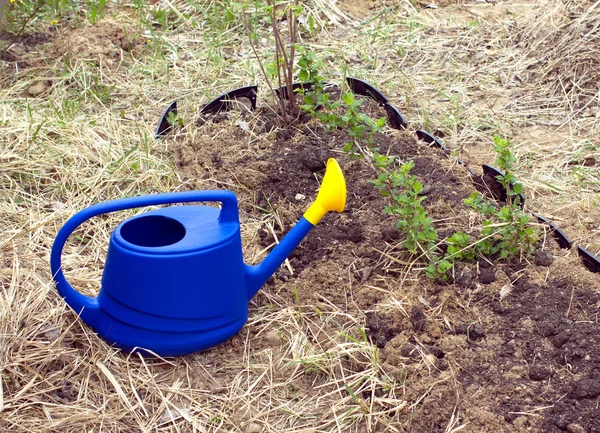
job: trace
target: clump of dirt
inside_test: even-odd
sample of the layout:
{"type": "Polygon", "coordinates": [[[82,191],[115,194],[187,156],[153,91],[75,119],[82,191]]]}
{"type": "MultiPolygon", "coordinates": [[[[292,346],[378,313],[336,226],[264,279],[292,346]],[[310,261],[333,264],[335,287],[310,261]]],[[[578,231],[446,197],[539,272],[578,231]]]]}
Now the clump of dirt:
{"type": "Polygon", "coordinates": [[[99,58],[118,60],[122,51],[139,54],[143,48],[144,42],[140,35],[134,29],[119,22],[106,18],[93,25],[82,28],[77,28],[65,33],[59,33],[54,41],[54,50],[58,53],[66,53],[79,58],[84,58],[93,60],[99,58]]]}
{"type": "Polygon", "coordinates": [[[341,0],[339,3],[339,7],[345,12],[346,12],[357,18],[364,18],[377,6],[377,2],[374,0],[341,0]]]}

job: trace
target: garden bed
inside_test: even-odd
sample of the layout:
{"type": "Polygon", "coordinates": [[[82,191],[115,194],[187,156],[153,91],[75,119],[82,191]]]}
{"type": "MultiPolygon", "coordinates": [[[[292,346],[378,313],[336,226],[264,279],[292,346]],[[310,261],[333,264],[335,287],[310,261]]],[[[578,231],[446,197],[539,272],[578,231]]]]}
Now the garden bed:
{"type": "MultiPolygon", "coordinates": [[[[494,262],[483,258],[473,263],[458,263],[447,283],[426,278],[422,263],[400,246],[404,235],[395,228],[395,219],[382,212],[388,202],[369,181],[377,176],[369,160],[353,158],[341,151],[349,139],[345,131],[329,131],[317,122],[305,118],[286,128],[276,128],[271,108],[261,107],[255,112],[222,112],[187,127],[197,129],[191,142],[187,133],[176,134],[167,139],[180,174],[192,187],[195,178],[211,179],[226,185],[234,185],[240,201],[243,221],[260,221],[274,214],[276,223],[256,226],[246,232],[247,243],[266,251],[301,217],[317,190],[327,158],[336,157],[345,173],[348,187],[348,208],[341,216],[329,215],[314,229],[252,302],[252,309],[267,307],[273,291],[290,305],[300,304],[309,310],[327,303],[354,317],[364,317],[366,335],[379,349],[380,370],[395,377],[397,389],[381,387],[362,392],[361,397],[366,405],[382,405],[390,393],[400,393],[407,404],[392,415],[411,431],[444,431],[453,413],[459,411],[472,431],[500,431],[504,429],[556,431],[581,427],[588,432],[599,431],[594,416],[600,389],[597,374],[600,339],[597,332],[597,306],[600,301],[600,283],[595,275],[585,268],[573,251],[561,248],[545,225],[538,224],[543,234],[531,259],[494,262]]],[[[424,185],[425,205],[442,239],[458,230],[475,231],[482,218],[462,201],[478,188],[485,191],[485,173],[474,177],[461,165],[438,149],[416,139],[412,132],[387,129],[375,136],[375,146],[384,154],[397,157],[399,162],[415,161],[413,172],[424,185]]],[[[270,341],[253,340],[252,352],[269,347],[270,341]]],[[[365,367],[359,364],[347,372],[358,375],[365,367]]],[[[337,333],[325,324],[323,332],[337,333]]]]}

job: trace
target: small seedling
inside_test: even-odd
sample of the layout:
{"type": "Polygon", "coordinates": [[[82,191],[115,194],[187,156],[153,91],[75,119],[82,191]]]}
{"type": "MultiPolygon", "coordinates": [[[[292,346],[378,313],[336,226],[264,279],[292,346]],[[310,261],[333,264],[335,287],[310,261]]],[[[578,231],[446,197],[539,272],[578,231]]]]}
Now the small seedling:
{"type": "Polygon", "coordinates": [[[530,224],[530,216],[524,213],[519,206],[519,196],[523,191],[523,186],[516,179],[513,173],[516,160],[510,141],[495,135],[494,140],[494,149],[497,154],[496,165],[506,174],[496,177],[507,191],[507,203],[499,209],[492,204],[484,200],[478,192],[474,192],[470,197],[464,200],[466,204],[486,218],[481,231],[481,241],[476,244],[476,251],[484,256],[491,257],[497,255],[503,259],[518,255],[530,256],[534,251],[534,245],[541,233],[530,224]]]}
{"type": "Polygon", "coordinates": [[[180,126],[184,125],[183,118],[176,113],[172,111],[168,113],[167,117],[167,121],[170,125],[175,126],[180,126]]]}
{"type": "Polygon", "coordinates": [[[375,166],[381,170],[377,180],[371,181],[383,196],[391,197],[392,204],[385,207],[384,212],[397,217],[396,227],[406,234],[405,245],[409,252],[415,254],[420,250],[428,254],[433,250],[438,235],[432,224],[432,220],[421,203],[427,197],[422,195],[423,186],[416,176],[409,174],[414,166],[414,161],[409,161],[401,165],[399,170],[387,171],[391,161],[389,156],[375,155],[375,166]]]}
{"type": "Polygon", "coordinates": [[[341,128],[346,130],[351,139],[342,149],[352,156],[364,156],[364,147],[376,151],[374,144],[374,137],[385,125],[385,118],[381,118],[375,121],[359,111],[363,101],[355,98],[353,92],[346,92],[342,95],[340,100],[332,101],[324,90],[324,80],[319,71],[322,64],[313,53],[303,47],[297,47],[300,55],[298,62],[299,71],[298,76],[302,83],[311,84],[310,90],[298,89],[303,96],[303,104],[299,107],[312,117],[321,120],[330,130],[341,128]]]}

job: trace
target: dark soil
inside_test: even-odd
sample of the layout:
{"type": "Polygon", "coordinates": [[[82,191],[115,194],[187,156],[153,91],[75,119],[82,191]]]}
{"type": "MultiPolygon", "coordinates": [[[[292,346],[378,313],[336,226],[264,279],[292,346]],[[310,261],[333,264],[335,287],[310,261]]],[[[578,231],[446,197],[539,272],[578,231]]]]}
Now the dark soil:
{"type": "MultiPolygon", "coordinates": [[[[342,167],[347,182],[348,198],[343,223],[334,215],[326,215],[326,223],[318,225],[311,234],[290,257],[292,267],[300,271],[317,258],[326,257],[335,252],[335,246],[347,242],[361,246],[363,251],[359,256],[363,261],[362,266],[372,268],[375,264],[371,249],[380,247],[386,242],[402,241],[402,236],[394,227],[394,219],[383,214],[383,208],[390,203],[368,182],[376,177],[375,170],[360,159],[352,159],[339,151],[350,139],[342,130],[332,132],[307,124],[299,127],[294,135],[279,135],[269,159],[273,168],[267,176],[260,190],[258,205],[262,207],[272,206],[293,209],[294,213],[289,223],[297,221],[306,209],[308,203],[314,198],[328,158],[335,157],[342,167]],[[296,199],[299,193],[307,199],[300,203],[296,199]]],[[[445,221],[434,225],[443,231],[462,209],[466,215],[467,208],[461,200],[475,190],[471,184],[460,180],[444,159],[439,159],[437,150],[418,142],[409,134],[391,132],[390,135],[380,135],[375,140],[380,152],[398,156],[401,161],[414,160],[415,166],[412,172],[422,179],[426,198],[423,203],[438,209],[437,216],[445,221]]],[[[272,241],[265,232],[262,246],[268,246],[272,241]]]]}
{"type": "Polygon", "coordinates": [[[512,422],[527,412],[538,412],[541,407],[547,408],[538,424],[544,432],[565,432],[569,425],[577,424],[589,433],[599,431],[597,400],[600,395],[600,338],[598,322],[598,308],[600,304],[600,293],[589,291],[586,287],[578,286],[568,277],[556,277],[543,284],[531,281],[525,276],[516,282],[515,295],[502,302],[496,296],[486,296],[476,301],[483,309],[494,312],[489,321],[490,329],[498,338],[492,346],[485,340],[479,343],[481,348],[489,348],[493,355],[486,364],[474,365],[463,370],[460,379],[467,392],[482,388],[496,388],[503,394],[498,400],[497,410],[507,421],[512,422]]]}
{"type": "MultiPolygon", "coordinates": [[[[316,195],[328,158],[335,157],[345,173],[348,195],[347,208],[343,214],[327,214],[289,258],[293,276],[284,265],[252,302],[256,307],[266,303],[265,291],[289,292],[290,304],[298,295],[303,302],[316,305],[324,299],[364,319],[365,335],[381,350],[379,362],[405,380],[404,397],[414,408],[406,412],[404,431],[444,432],[457,409],[466,432],[534,431],[539,432],[600,432],[597,406],[600,395],[600,328],[597,322],[600,303],[600,283],[570,251],[560,249],[549,237],[530,262],[490,264],[486,261],[457,265],[451,283],[437,283],[415,273],[403,274],[403,268],[389,257],[404,261],[408,257],[398,245],[404,236],[394,228],[395,220],[382,212],[388,201],[368,182],[376,173],[364,160],[352,159],[339,150],[349,141],[344,131],[328,131],[303,118],[286,130],[279,129],[269,110],[260,109],[253,113],[222,113],[195,126],[202,131],[191,144],[175,138],[173,156],[189,188],[195,188],[199,179],[217,179],[238,194],[242,221],[261,219],[265,210],[276,211],[284,228],[273,226],[278,240],[298,221],[316,195]],[[401,301],[402,308],[389,309],[383,287],[401,301]],[[235,126],[238,118],[247,123],[248,131],[235,126]]],[[[464,167],[453,163],[443,152],[418,141],[409,133],[389,130],[375,138],[380,152],[398,156],[401,163],[411,159],[416,163],[413,172],[422,180],[427,198],[423,201],[441,236],[473,227],[472,212],[462,201],[482,185],[474,183],[464,167]]],[[[259,251],[273,244],[273,233],[266,229],[258,229],[259,251]]]]}

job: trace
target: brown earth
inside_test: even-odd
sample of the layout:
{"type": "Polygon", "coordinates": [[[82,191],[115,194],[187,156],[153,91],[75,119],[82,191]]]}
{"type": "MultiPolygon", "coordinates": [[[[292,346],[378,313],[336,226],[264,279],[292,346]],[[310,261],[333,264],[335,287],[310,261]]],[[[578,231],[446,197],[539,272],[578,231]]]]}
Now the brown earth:
{"type": "Polygon", "coordinates": [[[37,83],[27,89],[27,96],[38,97],[51,87],[56,75],[55,66],[56,61],[87,61],[112,70],[117,67],[127,55],[139,56],[144,48],[144,42],[131,27],[111,19],[104,19],[95,25],[90,25],[83,27],[68,26],[59,28],[50,26],[40,32],[14,39],[12,35],[5,32],[0,32],[0,46],[7,45],[7,50],[0,49],[0,88],[5,88],[12,82],[29,74],[35,74],[37,78],[37,83]]]}
{"type": "MultiPolygon", "coordinates": [[[[535,260],[492,264],[483,261],[456,266],[453,283],[436,283],[413,271],[408,275],[404,263],[410,259],[398,245],[403,236],[394,228],[394,219],[381,213],[387,201],[368,182],[376,172],[363,160],[350,158],[340,150],[349,138],[341,131],[328,131],[313,122],[302,121],[286,128],[278,128],[270,110],[260,109],[255,113],[222,113],[199,122],[192,143],[175,133],[173,155],[180,174],[192,189],[196,178],[211,179],[239,194],[242,221],[260,220],[269,209],[281,217],[271,230],[261,228],[249,238],[261,245],[247,246],[251,256],[273,244],[275,235],[279,240],[300,217],[315,195],[327,158],[336,157],[344,171],[348,186],[348,209],[341,215],[327,215],[288,259],[290,267],[282,266],[254,301],[257,307],[269,302],[264,292],[288,293],[289,302],[333,303],[343,310],[364,316],[367,335],[381,350],[380,362],[401,380],[407,405],[398,414],[407,431],[440,432],[448,430],[450,420],[459,416],[469,432],[530,431],[559,432],[564,431],[599,432],[596,404],[600,394],[600,341],[598,319],[600,281],[584,268],[573,251],[561,250],[549,236],[539,245],[535,260]],[[403,298],[403,307],[391,309],[385,305],[390,293],[403,298]]],[[[376,145],[383,152],[398,156],[399,161],[415,160],[414,172],[425,185],[425,204],[441,237],[459,229],[473,231],[477,219],[462,201],[477,187],[463,166],[458,165],[438,150],[417,141],[410,133],[388,130],[376,137],[376,145]]]]}

